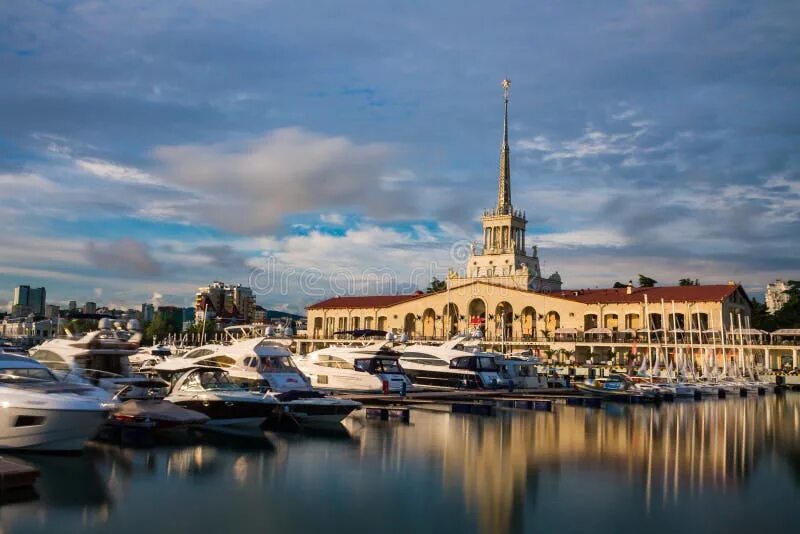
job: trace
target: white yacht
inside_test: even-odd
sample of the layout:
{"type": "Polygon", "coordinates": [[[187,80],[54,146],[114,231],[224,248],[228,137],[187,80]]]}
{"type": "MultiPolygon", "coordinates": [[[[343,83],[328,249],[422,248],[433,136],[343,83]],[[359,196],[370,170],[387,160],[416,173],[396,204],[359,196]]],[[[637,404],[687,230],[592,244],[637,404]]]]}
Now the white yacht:
{"type": "Polygon", "coordinates": [[[95,435],[109,414],[117,405],[106,391],[88,385],[68,384],[59,381],[47,367],[29,358],[5,353],[0,356],[0,444],[0,448],[41,450],[46,451],[74,451],[82,449],[87,441],[95,435]]]}
{"type": "Polygon", "coordinates": [[[313,390],[308,379],[297,367],[288,348],[292,340],[260,337],[235,340],[228,344],[204,345],[186,353],[184,357],[171,359],[154,366],[152,370],[165,378],[193,366],[216,367],[227,371],[231,380],[239,385],[274,396],[283,405],[285,412],[302,425],[311,426],[337,425],[353,411],[361,407],[359,402],[327,396],[313,390]]]}
{"type": "Polygon", "coordinates": [[[411,382],[397,360],[402,354],[385,346],[386,342],[382,341],[368,346],[333,346],[312,352],[305,356],[299,357],[296,361],[298,368],[310,379],[313,386],[319,389],[328,390],[367,392],[399,392],[411,389],[411,382]]]}
{"type": "Polygon", "coordinates": [[[407,375],[415,385],[421,386],[469,389],[487,389],[505,386],[505,380],[499,375],[494,353],[480,352],[477,347],[472,351],[466,350],[463,343],[471,339],[467,336],[459,335],[439,346],[422,344],[410,345],[403,350],[400,362],[407,375]]]}
{"type": "Polygon", "coordinates": [[[150,347],[142,347],[129,357],[129,364],[131,368],[135,370],[146,369],[166,360],[173,356],[171,348],[166,345],[161,344],[150,347]]]}
{"type": "Polygon", "coordinates": [[[80,337],[74,336],[49,339],[30,351],[31,357],[48,367],[61,380],[68,383],[89,384],[105,389],[115,394],[122,392],[120,398],[128,399],[137,398],[152,398],[155,384],[150,380],[133,374],[128,358],[138,350],[142,335],[138,330],[138,321],[132,320],[125,325],[119,322],[113,322],[109,319],[101,319],[98,323],[98,330],[87,333],[80,337]]]}
{"type": "Polygon", "coordinates": [[[170,393],[164,400],[186,409],[205,414],[210,420],[204,424],[210,426],[258,427],[279,409],[279,403],[274,397],[245,389],[231,381],[226,371],[218,368],[201,367],[188,370],[176,380],[170,393]]]}

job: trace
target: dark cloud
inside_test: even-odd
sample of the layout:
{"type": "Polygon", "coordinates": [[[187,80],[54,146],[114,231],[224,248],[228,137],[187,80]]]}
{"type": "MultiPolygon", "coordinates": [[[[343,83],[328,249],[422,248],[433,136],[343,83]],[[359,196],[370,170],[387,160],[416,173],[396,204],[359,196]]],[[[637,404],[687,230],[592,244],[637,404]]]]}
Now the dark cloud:
{"type": "Polygon", "coordinates": [[[208,261],[209,265],[227,271],[225,272],[238,271],[247,269],[246,258],[229,245],[205,245],[192,248],[190,253],[199,255],[205,257],[208,261]]]}
{"type": "Polygon", "coordinates": [[[110,275],[144,277],[154,277],[160,275],[162,271],[161,265],[153,258],[147,245],[135,239],[129,238],[122,238],[110,242],[100,243],[89,241],[86,245],[86,254],[91,263],[99,269],[110,275]]]}

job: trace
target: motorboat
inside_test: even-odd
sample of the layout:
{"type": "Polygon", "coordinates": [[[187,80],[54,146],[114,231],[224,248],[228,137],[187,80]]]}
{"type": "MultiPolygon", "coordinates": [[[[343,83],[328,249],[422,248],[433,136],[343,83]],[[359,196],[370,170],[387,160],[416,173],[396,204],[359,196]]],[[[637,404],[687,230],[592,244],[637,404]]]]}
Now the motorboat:
{"type": "Polygon", "coordinates": [[[500,375],[494,354],[480,351],[476,346],[471,352],[464,347],[464,342],[470,340],[469,336],[459,335],[440,345],[414,344],[403,349],[400,363],[413,384],[420,386],[465,389],[490,389],[504,386],[506,382],[500,375]]]}
{"type": "Polygon", "coordinates": [[[410,390],[412,385],[399,362],[400,353],[386,347],[386,342],[383,341],[365,346],[333,346],[315,351],[296,359],[296,365],[310,380],[314,387],[323,390],[369,392],[398,392],[410,390]]]}
{"type": "Polygon", "coordinates": [[[211,418],[203,413],[185,408],[171,402],[159,399],[132,399],[124,402],[119,407],[111,416],[111,420],[120,425],[127,425],[131,424],[145,426],[156,431],[165,430],[173,430],[206,423],[211,418]]]}
{"type": "Polygon", "coordinates": [[[103,388],[115,394],[125,389],[121,399],[136,398],[149,398],[152,381],[134,374],[128,360],[137,350],[142,337],[137,320],[132,320],[127,323],[127,327],[120,322],[105,318],[98,321],[98,329],[79,337],[75,336],[55,338],[46,341],[31,351],[31,357],[48,367],[60,380],[70,383],[89,384],[103,388]]]}
{"type": "Polygon", "coordinates": [[[184,357],[170,359],[153,367],[152,371],[165,378],[193,366],[217,367],[228,372],[230,380],[243,387],[256,390],[263,394],[274,396],[283,406],[283,415],[290,417],[302,426],[322,426],[337,425],[352,412],[362,406],[359,402],[327,396],[313,389],[308,378],[296,367],[289,347],[291,340],[278,338],[256,337],[232,340],[229,344],[204,345],[188,352],[184,357]]]}
{"type": "Polygon", "coordinates": [[[150,347],[142,347],[129,357],[129,364],[132,370],[146,369],[166,360],[173,356],[172,350],[166,345],[161,344],[150,347]]]}
{"type": "Polygon", "coordinates": [[[657,393],[640,387],[626,376],[621,374],[613,373],[608,378],[602,378],[588,379],[582,382],[577,382],[573,385],[581,391],[592,395],[610,398],[615,397],[629,397],[633,396],[650,398],[651,397],[657,397],[657,393]]]}
{"type": "Polygon", "coordinates": [[[60,382],[50,369],[30,358],[3,353],[0,357],[0,435],[0,448],[13,449],[27,449],[45,451],[80,451],[88,440],[92,439],[117,404],[106,391],[92,386],[60,382]]]}
{"type": "Polygon", "coordinates": [[[507,382],[512,382],[514,388],[529,389],[543,389],[549,387],[548,377],[544,374],[539,374],[537,361],[519,357],[514,357],[506,358],[501,355],[496,355],[495,359],[500,377],[507,382]]]}
{"type": "Polygon", "coordinates": [[[210,367],[196,367],[181,374],[174,384],[170,393],[164,400],[186,409],[201,413],[209,418],[207,425],[212,426],[259,427],[279,409],[279,401],[272,396],[245,389],[231,381],[228,372],[222,369],[210,367]]]}

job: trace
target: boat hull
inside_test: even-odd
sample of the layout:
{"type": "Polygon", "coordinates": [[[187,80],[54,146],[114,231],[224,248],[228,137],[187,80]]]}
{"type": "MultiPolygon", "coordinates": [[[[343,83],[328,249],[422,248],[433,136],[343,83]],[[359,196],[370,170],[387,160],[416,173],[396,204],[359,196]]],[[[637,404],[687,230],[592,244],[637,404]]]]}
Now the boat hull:
{"type": "Polygon", "coordinates": [[[88,441],[94,437],[108,416],[108,410],[63,410],[20,408],[11,407],[3,409],[0,415],[0,449],[23,449],[43,451],[62,452],[78,451],[83,449],[88,441]]]}

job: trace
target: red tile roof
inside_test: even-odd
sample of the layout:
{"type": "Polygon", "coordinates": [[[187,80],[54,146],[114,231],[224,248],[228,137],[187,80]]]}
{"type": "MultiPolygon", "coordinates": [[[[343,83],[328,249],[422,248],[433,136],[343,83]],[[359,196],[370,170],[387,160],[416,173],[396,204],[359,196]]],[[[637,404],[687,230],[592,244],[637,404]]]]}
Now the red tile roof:
{"type": "Polygon", "coordinates": [[[416,294],[394,295],[347,296],[333,297],[306,307],[307,310],[314,309],[356,308],[381,308],[391,306],[399,303],[416,299],[425,295],[424,293],[414,293],[416,294]]]}
{"type": "Polygon", "coordinates": [[[636,303],[643,302],[646,294],[649,302],[657,302],[662,299],[667,302],[671,301],[690,302],[698,302],[721,301],[742,287],[738,285],[723,284],[725,285],[675,286],[657,287],[639,287],[633,288],[631,294],[627,294],[627,288],[565,290],[551,293],[551,295],[587,304],[624,303],[636,303]]]}

